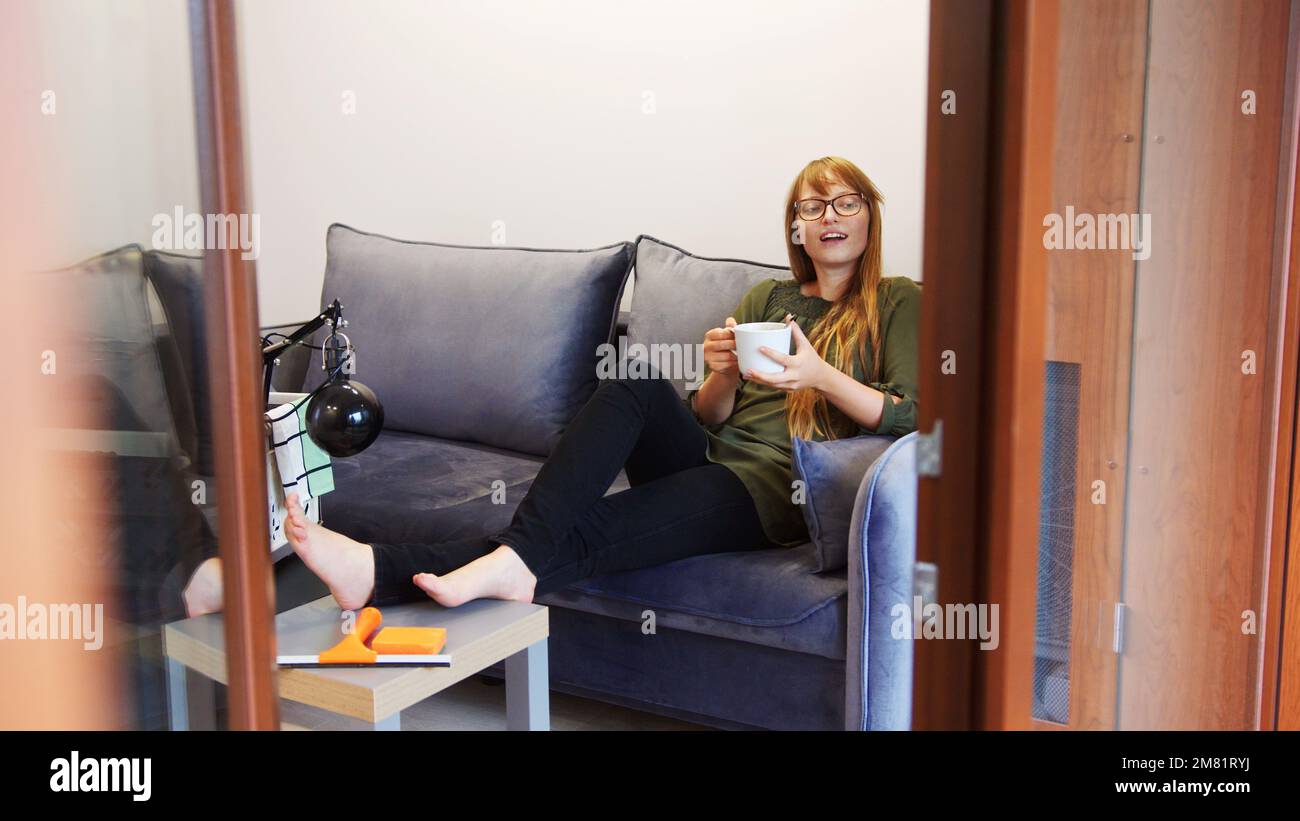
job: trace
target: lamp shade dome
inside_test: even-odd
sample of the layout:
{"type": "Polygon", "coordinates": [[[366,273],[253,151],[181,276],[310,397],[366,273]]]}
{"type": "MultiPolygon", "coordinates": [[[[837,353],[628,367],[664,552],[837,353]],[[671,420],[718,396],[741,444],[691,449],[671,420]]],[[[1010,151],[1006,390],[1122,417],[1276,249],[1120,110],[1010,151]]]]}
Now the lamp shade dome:
{"type": "Polygon", "coordinates": [[[374,392],[362,383],[342,377],[326,385],[309,401],[306,413],[307,433],[315,443],[332,456],[347,457],[360,452],[373,443],[382,430],[384,418],[383,407],[374,392]]]}

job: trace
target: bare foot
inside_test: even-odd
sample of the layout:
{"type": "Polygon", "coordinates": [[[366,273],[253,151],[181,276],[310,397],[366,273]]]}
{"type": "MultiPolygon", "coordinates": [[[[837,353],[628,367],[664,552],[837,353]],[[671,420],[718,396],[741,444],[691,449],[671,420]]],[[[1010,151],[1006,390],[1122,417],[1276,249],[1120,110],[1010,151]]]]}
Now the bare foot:
{"type": "Polygon", "coordinates": [[[183,592],[183,598],[188,618],[220,611],[223,606],[223,584],[221,558],[214,557],[206,560],[198,566],[183,592]]]}
{"type": "Polygon", "coordinates": [[[294,551],[313,572],[326,583],[340,607],[346,610],[355,610],[365,606],[373,593],[375,572],[373,551],[369,545],[358,542],[309,520],[303,511],[297,493],[290,493],[286,499],[287,518],[285,524],[285,533],[294,551]]]}
{"type": "Polygon", "coordinates": [[[424,572],[413,576],[413,582],[437,602],[447,607],[454,607],[477,598],[489,598],[528,602],[532,601],[537,579],[514,550],[506,545],[501,545],[494,551],[442,576],[424,572]]]}

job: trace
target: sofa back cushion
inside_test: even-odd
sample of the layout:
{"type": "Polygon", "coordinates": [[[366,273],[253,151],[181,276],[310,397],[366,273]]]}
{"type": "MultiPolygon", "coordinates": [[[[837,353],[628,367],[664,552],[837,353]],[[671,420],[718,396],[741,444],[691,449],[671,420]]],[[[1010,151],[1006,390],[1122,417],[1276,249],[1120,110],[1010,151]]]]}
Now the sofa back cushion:
{"type": "MultiPolygon", "coordinates": [[[[599,346],[610,340],[634,248],[626,242],[589,250],[551,250],[498,247],[475,247],[399,240],[335,224],[329,228],[322,305],[340,299],[356,354],[356,378],[373,389],[383,404],[388,428],[484,444],[537,455],[548,455],[563,429],[596,389],[599,346]]],[[[315,366],[308,371],[307,390],[321,383],[322,372],[315,366]]]]}
{"type": "Polygon", "coordinates": [[[209,392],[204,309],[204,270],[202,257],[149,250],[143,256],[145,274],[153,285],[164,308],[179,355],[179,361],[192,402],[196,430],[193,449],[189,451],[198,473],[208,476],[216,475],[212,444],[212,410],[209,392]]]}
{"type": "Polygon", "coordinates": [[[193,401],[169,313],[145,272],[145,254],[140,246],[133,244],[110,251],[63,269],[48,272],[34,284],[50,289],[44,298],[62,304],[94,307],[69,329],[69,340],[58,352],[58,379],[50,382],[55,391],[55,412],[48,421],[50,427],[83,427],[91,423],[96,429],[152,434],[149,443],[163,441],[168,452],[182,449],[192,462],[197,448],[193,401]]]}
{"type": "Polygon", "coordinates": [[[648,235],[641,235],[637,241],[635,279],[626,345],[629,353],[636,355],[640,350],[632,346],[643,346],[652,363],[670,380],[680,396],[686,397],[688,382],[698,382],[704,378],[701,355],[704,334],[710,329],[724,325],[726,317],[733,314],[744,295],[754,286],[766,279],[787,279],[792,276],[788,268],[740,260],[700,257],[648,235]],[[677,359],[667,359],[669,352],[682,351],[681,360],[690,370],[661,366],[664,361],[676,363],[677,359]],[[652,346],[675,346],[661,349],[657,357],[652,346]]]}

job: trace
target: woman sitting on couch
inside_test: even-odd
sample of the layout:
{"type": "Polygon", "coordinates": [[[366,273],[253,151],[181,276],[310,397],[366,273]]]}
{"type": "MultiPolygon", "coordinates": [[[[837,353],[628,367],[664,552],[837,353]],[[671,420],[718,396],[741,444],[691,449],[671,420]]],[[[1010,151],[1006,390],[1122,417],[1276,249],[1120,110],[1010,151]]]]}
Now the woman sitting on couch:
{"type": "Polygon", "coordinates": [[[880,194],[865,174],[848,160],[829,156],[808,164],[793,181],[783,214],[793,280],[767,280],[747,292],[734,316],[705,334],[703,345],[709,376],[684,404],[666,379],[605,379],[569,424],[505,530],[489,537],[425,544],[364,544],[306,520],[295,494],[288,497],[287,538],[304,563],[325,582],[343,609],[429,597],[448,607],[482,597],[527,601],[586,577],[654,565],[704,553],[797,545],[809,539],[791,486],[791,437],[820,440],[869,433],[902,435],[916,428],[918,286],[907,277],[882,278],[880,194]],[[791,321],[796,353],[760,349],[786,368],[778,374],[740,373],[731,328],[739,322],[791,321]],[[625,469],[631,488],[605,496],[620,470],[625,469]]]}

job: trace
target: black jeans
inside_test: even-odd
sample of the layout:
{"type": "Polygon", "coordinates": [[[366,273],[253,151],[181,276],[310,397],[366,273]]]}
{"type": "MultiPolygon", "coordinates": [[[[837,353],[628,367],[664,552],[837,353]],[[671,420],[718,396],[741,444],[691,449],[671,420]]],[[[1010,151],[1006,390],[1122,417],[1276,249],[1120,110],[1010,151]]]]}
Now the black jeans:
{"type": "Polygon", "coordinates": [[[535,591],[538,596],[587,577],[656,565],[698,554],[776,547],[766,536],[747,487],[729,468],[706,460],[707,437],[702,426],[666,379],[605,379],[568,426],[519,505],[507,530],[491,536],[430,544],[373,544],[376,586],[371,601],[375,605],[425,598],[411,580],[417,572],[447,573],[505,544],[515,550],[538,580],[535,591]],[[620,469],[626,469],[630,489],[605,496],[620,469]]]}

